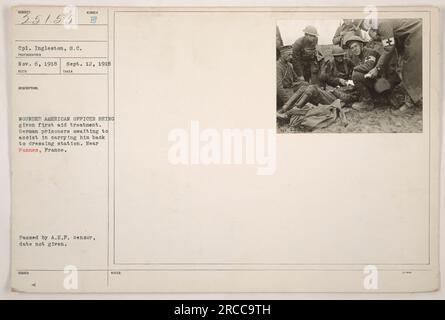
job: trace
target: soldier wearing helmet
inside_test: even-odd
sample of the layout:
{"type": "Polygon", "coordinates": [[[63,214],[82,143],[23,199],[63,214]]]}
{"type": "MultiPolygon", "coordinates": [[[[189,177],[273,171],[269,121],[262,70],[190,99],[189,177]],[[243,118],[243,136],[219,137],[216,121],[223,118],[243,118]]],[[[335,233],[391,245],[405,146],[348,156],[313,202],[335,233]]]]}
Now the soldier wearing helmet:
{"type": "Polygon", "coordinates": [[[380,58],[380,54],[374,50],[363,46],[365,42],[361,37],[351,36],[345,42],[349,47],[353,57],[352,61],[354,65],[352,76],[352,79],[360,94],[360,101],[353,104],[353,108],[357,110],[370,109],[374,108],[373,98],[380,94],[388,95],[401,80],[394,69],[388,68],[382,71],[380,77],[372,76],[370,73],[376,66],[380,58]]]}
{"type": "Polygon", "coordinates": [[[295,72],[300,80],[304,80],[311,83],[318,83],[319,81],[318,76],[323,58],[317,49],[318,39],[318,33],[315,27],[311,26],[308,26],[303,30],[304,36],[297,39],[293,45],[293,58],[292,62],[295,72]]]}
{"type": "Polygon", "coordinates": [[[351,53],[352,61],[354,66],[352,75],[352,79],[359,92],[361,101],[353,104],[353,108],[358,110],[367,109],[372,109],[374,106],[372,99],[371,93],[373,90],[375,80],[365,77],[368,72],[374,68],[380,56],[378,52],[364,46],[365,42],[360,36],[352,36],[344,40],[351,53]]]}
{"type": "Polygon", "coordinates": [[[351,79],[354,66],[351,60],[346,57],[346,53],[344,49],[339,46],[334,46],[332,50],[333,59],[326,62],[321,71],[320,80],[323,85],[327,84],[333,87],[342,86],[346,86],[347,80],[351,79]]]}

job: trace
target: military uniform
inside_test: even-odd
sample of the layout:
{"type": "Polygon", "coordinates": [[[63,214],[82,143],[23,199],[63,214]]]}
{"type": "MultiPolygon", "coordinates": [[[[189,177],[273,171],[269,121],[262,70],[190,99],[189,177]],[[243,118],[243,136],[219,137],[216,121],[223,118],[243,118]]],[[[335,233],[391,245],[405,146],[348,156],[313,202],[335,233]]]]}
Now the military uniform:
{"type": "Polygon", "coordinates": [[[359,92],[361,96],[364,101],[371,101],[371,92],[374,88],[375,79],[365,78],[365,74],[366,74],[375,67],[380,55],[377,51],[364,47],[363,47],[360,56],[353,56],[352,61],[354,65],[352,76],[353,81],[359,92]]]}
{"type": "Polygon", "coordinates": [[[401,82],[400,78],[394,65],[394,61],[386,66],[385,69],[382,69],[378,78],[365,78],[365,75],[377,65],[377,62],[381,57],[379,53],[374,50],[364,47],[363,50],[362,55],[356,58],[356,66],[353,73],[352,78],[361,96],[363,101],[370,101],[372,97],[379,102],[391,100],[391,93],[393,88],[401,82]],[[376,95],[377,92],[380,95],[376,95]]]}
{"type": "Polygon", "coordinates": [[[315,85],[310,84],[306,82],[302,82],[299,86],[295,94],[298,97],[297,102],[299,99],[302,104],[301,98],[303,95],[307,95],[307,99],[304,103],[309,102],[316,105],[319,104],[329,104],[336,100],[336,96],[331,92],[323,89],[315,85]]]}
{"type": "Polygon", "coordinates": [[[345,42],[344,39],[345,39],[352,35],[361,36],[361,31],[358,27],[353,24],[349,24],[349,25],[343,23],[343,24],[338,27],[336,31],[332,40],[333,44],[336,45],[343,47],[345,46],[345,42]]]}
{"type": "Polygon", "coordinates": [[[277,97],[279,100],[279,104],[283,104],[287,102],[293,94],[294,92],[293,86],[295,81],[298,79],[294,71],[292,64],[279,59],[277,62],[277,97]]]}
{"type": "Polygon", "coordinates": [[[376,51],[372,49],[364,47],[363,48],[361,54],[358,56],[353,56],[352,58],[352,62],[354,66],[354,71],[362,73],[367,73],[374,68],[377,62],[380,57],[380,54],[376,51]]]}
{"type": "Polygon", "coordinates": [[[317,38],[313,41],[304,36],[295,41],[293,45],[293,59],[292,63],[295,71],[298,77],[304,77],[305,81],[313,83],[318,83],[318,76],[320,69],[320,56],[317,57],[317,51],[316,47],[318,42],[317,38]]]}
{"type": "Polygon", "coordinates": [[[384,69],[388,65],[397,49],[402,61],[402,82],[413,102],[419,101],[422,96],[422,23],[420,19],[389,19],[387,20],[380,20],[376,31],[382,42],[384,50],[380,58],[377,63],[376,67],[380,70],[384,69]]]}
{"type": "Polygon", "coordinates": [[[291,109],[298,108],[296,109],[302,108],[305,104],[309,102],[316,105],[319,104],[330,104],[338,98],[331,92],[321,88],[316,85],[310,84],[308,82],[301,80],[294,84],[294,88],[295,92],[292,96],[278,113],[278,116],[282,118],[287,118],[291,109]]]}
{"type": "Polygon", "coordinates": [[[320,78],[323,84],[327,84],[333,87],[341,86],[340,79],[347,80],[351,79],[353,70],[354,69],[354,65],[350,59],[344,58],[343,62],[341,63],[336,62],[335,59],[329,60],[325,64],[322,69],[321,73],[320,78]]]}

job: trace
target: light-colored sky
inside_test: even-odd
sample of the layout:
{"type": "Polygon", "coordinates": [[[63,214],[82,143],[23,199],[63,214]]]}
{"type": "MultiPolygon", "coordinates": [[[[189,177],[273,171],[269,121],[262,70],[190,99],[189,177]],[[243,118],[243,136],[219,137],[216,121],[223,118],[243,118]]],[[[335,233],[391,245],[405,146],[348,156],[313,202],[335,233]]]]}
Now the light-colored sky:
{"type": "MultiPolygon", "coordinates": [[[[277,23],[280,30],[284,46],[285,45],[292,45],[296,39],[304,35],[303,30],[307,25],[313,25],[317,30],[319,35],[318,44],[332,44],[332,39],[338,26],[340,26],[343,20],[281,20],[277,22],[277,23]]],[[[362,32],[363,37],[365,32],[362,32]]]]}

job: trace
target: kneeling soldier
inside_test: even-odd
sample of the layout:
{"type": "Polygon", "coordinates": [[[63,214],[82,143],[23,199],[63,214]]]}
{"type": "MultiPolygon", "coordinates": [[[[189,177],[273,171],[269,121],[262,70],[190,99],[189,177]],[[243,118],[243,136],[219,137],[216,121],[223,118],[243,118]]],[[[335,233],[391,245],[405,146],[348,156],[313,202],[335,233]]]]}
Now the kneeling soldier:
{"type": "Polygon", "coordinates": [[[380,56],[378,52],[368,48],[364,47],[365,41],[360,37],[356,36],[352,36],[344,41],[349,48],[352,55],[352,61],[354,65],[352,76],[352,79],[359,92],[361,101],[354,103],[352,107],[357,110],[370,109],[374,107],[371,94],[374,89],[375,80],[366,76],[375,66],[380,56]]]}
{"type": "Polygon", "coordinates": [[[334,46],[332,50],[333,59],[326,62],[326,63],[321,72],[320,79],[323,85],[327,84],[333,87],[342,86],[347,86],[347,80],[351,79],[354,66],[351,60],[345,57],[346,53],[342,48],[338,46],[334,46]]]}
{"type": "Polygon", "coordinates": [[[374,107],[373,98],[377,98],[376,94],[389,93],[401,80],[392,64],[388,65],[384,70],[382,69],[379,77],[377,78],[372,72],[376,65],[381,55],[376,51],[370,48],[364,47],[364,41],[361,37],[351,36],[346,42],[351,51],[353,57],[352,61],[354,65],[354,69],[352,75],[352,79],[359,92],[361,100],[360,102],[354,103],[352,107],[357,110],[371,109],[374,107]]]}

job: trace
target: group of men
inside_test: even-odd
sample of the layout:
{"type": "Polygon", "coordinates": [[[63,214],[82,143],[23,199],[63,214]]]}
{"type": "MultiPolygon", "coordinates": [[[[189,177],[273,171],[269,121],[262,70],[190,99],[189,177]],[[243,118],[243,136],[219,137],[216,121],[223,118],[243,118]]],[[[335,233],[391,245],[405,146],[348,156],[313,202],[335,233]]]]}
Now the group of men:
{"type": "Polygon", "coordinates": [[[279,46],[281,39],[277,29],[277,44],[279,48],[279,57],[277,61],[277,95],[278,107],[277,118],[288,119],[290,110],[294,108],[301,108],[308,102],[315,104],[329,104],[338,99],[350,104],[354,110],[369,110],[375,107],[374,101],[387,97],[391,97],[392,90],[401,83],[405,96],[401,105],[395,105],[395,113],[400,114],[406,112],[420,101],[422,96],[422,24],[420,19],[394,19],[373,21],[361,19],[357,20],[344,19],[342,25],[338,27],[333,38],[332,59],[326,59],[318,48],[318,33],[315,27],[309,25],[303,30],[304,36],[296,40],[293,45],[279,46]],[[363,39],[361,30],[367,32],[372,41],[368,42],[363,39]],[[376,44],[381,50],[373,48],[376,44]]]}

